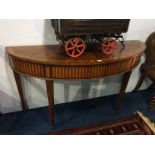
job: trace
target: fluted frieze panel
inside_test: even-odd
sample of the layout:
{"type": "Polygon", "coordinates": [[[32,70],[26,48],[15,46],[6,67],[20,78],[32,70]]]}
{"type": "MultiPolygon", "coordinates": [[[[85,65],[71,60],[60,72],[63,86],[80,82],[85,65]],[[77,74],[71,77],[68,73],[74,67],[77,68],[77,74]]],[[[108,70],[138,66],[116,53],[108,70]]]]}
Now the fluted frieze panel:
{"type": "Polygon", "coordinates": [[[42,77],[40,78],[57,79],[82,79],[97,78],[111,75],[129,71],[130,70],[138,64],[140,59],[140,56],[136,56],[138,57],[132,57],[129,59],[119,62],[102,64],[92,65],[61,65],[48,65],[36,63],[25,61],[23,61],[13,57],[10,57],[10,60],[12,68],[16,71],[21,73],[33,76],[42,77]]]}

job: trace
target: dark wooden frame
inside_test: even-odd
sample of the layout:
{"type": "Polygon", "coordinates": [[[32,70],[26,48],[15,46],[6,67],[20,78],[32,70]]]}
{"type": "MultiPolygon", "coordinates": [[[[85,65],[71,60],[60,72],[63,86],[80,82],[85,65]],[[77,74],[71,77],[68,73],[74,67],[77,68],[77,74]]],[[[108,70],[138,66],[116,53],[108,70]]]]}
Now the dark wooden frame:
{"type": "Polygon", "coordinates": [[[65,46],[65,42],[69,40],[71,38],[77,37],[83,39],[84,41],[87,45],[87,49],[89,49],[93,47],[94,49],[98,49],[101,48],[100,46],[103,41],[108,38],[115,38],[115,40],[117,40],[121,42],[123,48],[125,47],[124,44],[124,39],[122,33],[123,33],[127,32],[130,20],[128,19],[51,19],[52,27],[53,27],[55,31],[56,37],[59,42],[62,46],[65,46]]]}
{"type": "Polygon", "coordinates": [[[148,37],[145,43],[146,44],[146,48],[144,52],[145,56],[145,62],[141,65],[140,70],[140,77],[137,83],[137,84],[134,89],[133,92],[136,92],[141,86],[145,78],[145,77],[149,77],[149,78],[152,82],[152,83],[148,88],[148,89],[153,88],[154,90],[151,100],[150,100],[148,105],[149,109],[153,109],[155,106],[155,74],[153,77],[153,73],[155,73],[155,48],[154,50],[155,46],[155,32],[152,32],[148,37]]]}

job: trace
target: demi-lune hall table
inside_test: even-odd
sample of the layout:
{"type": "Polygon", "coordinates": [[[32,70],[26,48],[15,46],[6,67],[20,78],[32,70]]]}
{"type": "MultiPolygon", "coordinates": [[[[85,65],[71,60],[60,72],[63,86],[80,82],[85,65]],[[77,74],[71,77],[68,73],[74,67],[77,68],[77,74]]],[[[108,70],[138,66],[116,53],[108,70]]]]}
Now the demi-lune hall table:
{"type": "Polygon", "coordinates": [[[115,109],[118,110],[127,85],[133,68],[139,64],[141,55],[145,49],[145,44],[140,41],[136,40],[132,40],[130,41],[124,41],[125,47],[123,50],[121,45],[118,42],[118,45],[114,52],[110,55],[106,55],[99,51],[92,51],[94,50],[85,51],[83,55],[77,58],[71,58],[66,55],[63,48],[59,45],[45,45],[23,46],[16,46],[6,47],[6,51],[9,57],[10,64],[12,68],[19,93],[21,101],[22,109],[24,110],[28,109],[25,97],[24,91],[24,87],[21,80],[21,75],[32,76],[38,78],[45,79],[46,83],[47,92],[49,107],[49,111],[51,123],[51,126],[54,127],[54,96],[53,81],[58,79],[65,80],[73,79],[76,80],[82,79],[84,80],[97,78],[97,79],[112,75],[121,74],[119,73],[124,73],[123,76],[120,91],[116,100],[115,109]]]}

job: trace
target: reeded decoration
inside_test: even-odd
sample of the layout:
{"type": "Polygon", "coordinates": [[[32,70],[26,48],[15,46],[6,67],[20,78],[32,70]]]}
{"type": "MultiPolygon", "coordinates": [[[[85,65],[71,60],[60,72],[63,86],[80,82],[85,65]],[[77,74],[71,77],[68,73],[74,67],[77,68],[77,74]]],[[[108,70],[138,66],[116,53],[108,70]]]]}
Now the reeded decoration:
{"type": "Polygon", "coordinates": [[[145,47],[142,42],[138,41],[126,41],[125,44],[126,48],[122,50],[120,45],[113,54],[109,56],[105,55],[98,51],[93,51],[95,52],[89,51],[85,52],[80,58],[72,59],[62,54],[62,47],[54,45],[44,46],[29,46],[7,47],[6,49],[9,55],[11,64],[14,70],[21,73],[30,75],[42,78],[59,79],[80,79],[97,78],[101,77],[120,73],[129,71],[139,63],[140,58],[141,54],[145,47]]]}

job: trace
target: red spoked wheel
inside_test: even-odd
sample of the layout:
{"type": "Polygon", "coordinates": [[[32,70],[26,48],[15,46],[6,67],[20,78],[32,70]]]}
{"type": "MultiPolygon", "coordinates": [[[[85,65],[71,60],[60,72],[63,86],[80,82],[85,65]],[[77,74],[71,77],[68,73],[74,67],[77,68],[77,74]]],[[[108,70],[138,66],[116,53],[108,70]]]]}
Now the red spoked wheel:
{"type": "Polygon", "coordinates": [[[111,54],[114,50],[115,49],[117,44],[116,41],[117,40],[111,39],[107,39],[104,41],[103,42],[101,46],[102,46],[102,52],[106,54],[111,54]]]}
{"type": "Polygon", "coordinates": [[[72,38],[68,40],[65,45],[65,50],[67,55],[74,58],[81,56],[83,54],[86,47],[85,42],[80,38],[72,38]]]}

